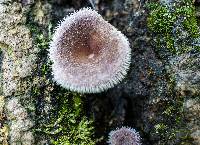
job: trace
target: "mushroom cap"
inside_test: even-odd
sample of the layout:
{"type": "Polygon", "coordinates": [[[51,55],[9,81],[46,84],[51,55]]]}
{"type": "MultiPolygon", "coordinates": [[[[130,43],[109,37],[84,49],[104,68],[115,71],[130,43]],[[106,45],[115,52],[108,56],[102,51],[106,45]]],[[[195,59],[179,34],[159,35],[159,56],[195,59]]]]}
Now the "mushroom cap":
{"type": "Polygon", "coordinates": [[[103,19],[96,11],[89,8],[84,8],[75,12],[68,16],[60,23],[56,29],[50,44],[49,55],[53,63],[52,68],[54,79],[57,83],[66,88],[72,91],[75,91],[83,93],[96,93],[101,92],[107,89],[112,87],[121,81],[127,73],[130,64],[131,56],[131,49],[129,45],[128,39],[119,31],[113,26],[103,19]]]}
{"type": "Polygon", "coordinates": [[[140,136],[138,132],[135,131],[137,130],[127,127],[120,127],[122,128],[118,128],[115,130],[110,132],[109,134],[109,138],[108,143],[111,145],[141,145],[140,139],[141,140],[140,136]]]}

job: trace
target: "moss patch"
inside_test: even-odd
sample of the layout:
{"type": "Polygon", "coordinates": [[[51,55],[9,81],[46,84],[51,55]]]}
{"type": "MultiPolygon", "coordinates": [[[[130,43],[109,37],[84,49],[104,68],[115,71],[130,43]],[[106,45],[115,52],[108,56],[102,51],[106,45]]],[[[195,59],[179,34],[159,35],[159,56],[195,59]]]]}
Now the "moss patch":
{"type": "Polygon", "coordinates": [[[197,45],[193,45],[194,39],[199,38],[200,36],[199,29],[197,24],[197,20],[195,16],[195,8],[191,0],[182,0],[179,2],[167,5],[163,5],[158,3],[149,3],[148,2],[147,7],[150,11],[147,21],[148,25],[148,28],[158,36],[156,36],[156,40],[159,48],[161,44],[164,44],[168,50],[173,53],[178,54],[190,51],[190,50],[195,49],[200,50],[200,47],[197,45]]]}
{"type": "MultiPolygon", "coordinates": [[[[89,121],[83,114],[83,109],[82,104],[83,104],[82,100],[82,96],[78,94],[75,94],[68,92],[65,93],[59,93],[55,96],[57,101],[57,106],[53,112],[54,112],[51,116],[51,123],[47,125],[41,127],[41,131],[46,134],[50,136],[51,140],[51,144],[52,143],[56,145],[62,144],[71,145],[78,145],[76,144],[83,145],[87,145],[85,144],[94,145],[95,141],[93,139],[93,134],[94,128],[92,125],[92,121],[89,121]]],[[[62,88],[57,88],[60,89],[62,88]]]]}

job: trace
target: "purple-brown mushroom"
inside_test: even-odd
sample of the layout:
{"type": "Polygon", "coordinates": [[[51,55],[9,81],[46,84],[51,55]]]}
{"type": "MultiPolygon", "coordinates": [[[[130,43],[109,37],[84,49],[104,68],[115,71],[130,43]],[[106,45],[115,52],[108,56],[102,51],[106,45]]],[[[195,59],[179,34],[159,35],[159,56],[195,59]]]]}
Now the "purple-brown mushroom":
{"type": "Polygon", "coordinates": [[[95,93],[103,91],[112,87],[118,83],[124,78],[126,74],[130,64],[131,54],[131,49],[129,45],[128,39],[119,31],[113,26],[103,19],[101,15],[96,12],[96,11],[89,8],[84,8],[80,10],[73,13],[65,18],[59,25],[56,29],[50,44],[49,55],[53,63],[52,68],[54,79],[57,83],[66,88],[72,91],[75,91],[83,93],[95,93]]]}
{"type": "Polygon", "coordinates": [[[117,129],[110,132],[109,135],[109,139],[108,141],[109,145],[141,145],[141,139],[139,133],[134,129],[127,127],[120,127],[122,128],[117,128],[117,129]]]}

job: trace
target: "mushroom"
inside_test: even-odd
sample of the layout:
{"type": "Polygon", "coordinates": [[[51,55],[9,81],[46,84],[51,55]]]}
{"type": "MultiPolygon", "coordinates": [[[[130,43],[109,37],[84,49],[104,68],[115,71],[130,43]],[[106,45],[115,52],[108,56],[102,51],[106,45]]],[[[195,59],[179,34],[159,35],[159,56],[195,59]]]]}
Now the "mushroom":
{"type": "Polygon", "coordinates": [[[64,18],[61,22],[57,27],[53,36],[52,40],[50,44],[49,55],[53,63],[52,68],[54,79],[60,85],[69,90],[84,93],[96,93],[101,92],[112,87],[120,82],[125,76],[130,65],[131,55],[131,49],[129,45],[128,39],[119,31],[113,26],[103,19],[101,15],[96,12],[96,11],[89,8],[84,8],[79,10],[64,18]]]}
{"type": "Polygon", "coordinates": [[[141,140],[140,136],[138,132],[135,131],[137,130],[127,127],[120,127],[122,128],[117,128],[117,129],[110,132],[109,134],[109,138],[108,143],[111,145],[141,145],[141,140]]]}

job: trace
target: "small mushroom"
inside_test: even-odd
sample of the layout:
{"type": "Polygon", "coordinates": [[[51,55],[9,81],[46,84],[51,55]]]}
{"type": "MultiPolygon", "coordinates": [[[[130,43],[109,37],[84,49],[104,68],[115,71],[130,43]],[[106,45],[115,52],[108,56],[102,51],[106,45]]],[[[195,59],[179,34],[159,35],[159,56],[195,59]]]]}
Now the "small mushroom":
{"type": "Polygon", "coordinates": [[[57,83],[66,88],[72,91],[75,91],[83,93],[94,93],[101,92],[112,87],[121,81],[125,76],[130,65],[131,55],[131,49],[129,45],[128,39],[119,31],[113,26],[103,19],[101,15],[96,12],[96,11],[89,8],[84,8],[80,10],[75,12],[68,16],[60,23],[56,29],[50,44],[49,55],[53,63],[52,68],[54,79],[57,83]]]}
{"type": "Polygon", "coordinates": [[[141,145],[141,140],[140,136],[138,132],[135,131],[137,130],[127,127],[120,127],[122,128],[117,128],[117,129],[110,132],[109,135],[109,139],[108,141],[109,145],[141,145]]]}

